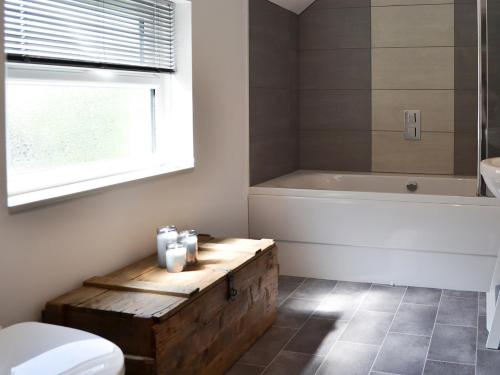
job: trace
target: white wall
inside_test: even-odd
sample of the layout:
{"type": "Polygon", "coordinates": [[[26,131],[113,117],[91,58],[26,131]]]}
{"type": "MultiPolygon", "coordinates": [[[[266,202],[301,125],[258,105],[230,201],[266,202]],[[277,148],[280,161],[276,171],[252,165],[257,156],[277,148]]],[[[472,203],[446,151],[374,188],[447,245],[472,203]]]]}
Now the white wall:
{"type": "MultiPolygon", "coordinates": [[[[248,55],[247,0],[193,0],[193,53],[194,105],[196,169],[190,172],[127,184],[88,196],[22,213],[10,214],[3,203],[0,209],[0,326],[37,318],[46,301],[79,285],[85,278],[106,273],[154,251],[154,233],[157,226],[168,223],[174,223],[182,227],[191,227],[220,236],[247,236],[248,136],[248,55]]],[[[0,166],[0,202],[6,202],[5,161],[2,156],[0,166]]],[[[0,79],[0,113],[4,112],[3,75],[0,79]]],[[[3,131],[0,140],[0,155],[5,155],[3,131]]]]}

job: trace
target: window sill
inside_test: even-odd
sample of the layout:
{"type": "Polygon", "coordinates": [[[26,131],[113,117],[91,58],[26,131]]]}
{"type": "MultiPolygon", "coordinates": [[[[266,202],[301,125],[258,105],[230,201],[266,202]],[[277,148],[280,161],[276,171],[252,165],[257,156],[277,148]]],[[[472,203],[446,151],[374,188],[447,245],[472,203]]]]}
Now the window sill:
{"type": "Polygon", "coordinates": [[[46,189],[37,191],[10,196],[8,198],[7,205],[10,213],[14,213],[40,207],[90,194],[103,189],[129,182],[141,180],[163,175],[174,174],[189,171],[194,169],[194,160],[174,167],[170,166],[157,167],[95,179],[46,189]]]}

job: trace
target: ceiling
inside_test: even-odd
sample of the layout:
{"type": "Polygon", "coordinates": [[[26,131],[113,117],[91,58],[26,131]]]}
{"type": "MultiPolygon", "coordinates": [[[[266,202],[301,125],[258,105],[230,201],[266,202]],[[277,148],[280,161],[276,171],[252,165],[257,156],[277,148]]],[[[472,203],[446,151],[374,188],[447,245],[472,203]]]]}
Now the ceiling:
{"type": "Polygon", "coordinates": [[[315,0],[268,0],[282,7],[298,14],[299,14],[305,10],[308,6],[312,4],[315,0]]]}

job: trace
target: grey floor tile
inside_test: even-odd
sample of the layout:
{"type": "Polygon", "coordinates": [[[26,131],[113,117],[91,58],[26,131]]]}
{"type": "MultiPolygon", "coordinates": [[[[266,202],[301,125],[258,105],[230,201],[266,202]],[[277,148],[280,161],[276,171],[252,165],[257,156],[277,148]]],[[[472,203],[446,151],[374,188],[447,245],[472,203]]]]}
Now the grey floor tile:
{"type": "Polygon", "coordinates": [[[437,323],[473,327],[477,327],[478,305],[477,299],[454,298],[456,297],[443,296],[439,307],[437,319],[437,323]]]}
{"type": "Polygon", "coordinates": [[[317,372],[318,375],[364,375],[368,374],[376,357],[378,351],[378,347],[374,346],[353,344],[349,343],[337,342],[317,372]]]}
{"type": "Polygon", "coordinates": [[[367,311],[362,311],[360,310],[348,324],[340,338],[340,340],[356,343],[375,345],[381,345],[385,336],[388,331],[394,316],[394,314],[381,312],[367,311]]]}
{"type": "Polygon", "coordinates": [[[431,336],[435,321],[437,312],[437,306],[410,304],[402,303],[395,318],[390,330],[395,332],[418,335],[431,336]]]}
{"type": "Polygon", "coordinates": [[[429,337],[390,333],[387,337],[378,356],[373,368],[376,371],[395,373],[403,375],[421,375],[423,370],[430,340],[429,337]]]}
{"type": "Polygon", "coordinates": [[[319,317],[342,320],[350,320],[354,315],[363,299],[370,288],[371,284],[361,283],[338,282],[336,286],[333,290],[330,295],[325,298],[317,309],[314,315],[319,317]]]}
{"type": "Polygon", "coordinates": [[[283,351],[276,358],[266,370],[263,374],[268,375],[314,375],[317,370],[323,361],[323,357],[313,355],[283,351]]]}
{"type": "Polygon", "coordinates": [[[283,347],[297,331],[296,329],[277,327],[272,327],[240,358],[240,363],[261,366],[267,366],[283,347]]]}
{"type": "Polygon", "coordinates": [[[480,316],[478,320],[478,337],[477,348],[480,349],[486,349],[486,343],[488,336],[488,332],[486,326],[486,316],[480,316]]]}
{"type": "Polygon", "coordinates": [[[500,372],[500,351],[486,350],[478,350],[477,354],[478,356],[477,370],[476,375],[498,375],[500,372]]]}
{"type": "Polygon", "coordinates": [[[441,297],[442,291],[441,289],[427,288],[412,287],[408,287],[403,302],[406,303],[420,304],[433,305],[438,305],[439,301],[441,297]]]}
{"type": "Polygon", "coordinates": [[[344,281],[338,281],[336,286],[332,294],[339,294],[355,296],[364,296],[370,289],[372,285],[371,283],[348,282],[344,281]]]}
{"type": "Polygon", "coordinates": [[[226,371],[226,375],[260,375],[264,371],[265,367],[256,366],[244,364],[236,363],[227,373],[226,371]]]}
{"type": "Polygon", "coordinates": [[[466,291],[452,290],[447,289],[443,290],[443,292],[444,297],[445,296],[461,298],[477,299],[479,293],[471,291],[466,291]]]}
{"type": "Polygon", "coordinates": [[[327,297],[336,285],[337,281],[316,279],[306,279],[306,281],[295,290],[291,297],[294,298],[299,298],[317,300],[322,300],[327,297]]]}
{"type": "Polygon", "coordinates": [[[311,318],[307,322],[287,345],[284,349],[290,351],[311,354],[322,355],[326,355],[333,345],[344,329],[347,323],[346,321],[338,321],[316,318],[311,318]]]}
{"type": "Polygon", "coordinates": [[[300,299],[288,298],[278,309],[277,317],[275,322],[275,326],[295,328],[299,329],[316,308],[319,304],[319,301],[300,299]]]}
{"type": "Polygon", "coordinates": [[[302,283],[306,278],[299,277],[280,275],[278,282],[278,303],[281,303],[285,299],[291,295],[302,283]]]}
{"type": "Polygon", "coordinates": [[[380,285],[373,285],[366,298],[362,304],[361,309],[373,311],[389,312],[394,313],[397,309],[402,299],[406,289],[406,287],[396,287],[380,285]]]}
{"type": "Polygon", "coordinates": [[[479,315],[486,315],[486,293],[483,292],[479,294],[479,315]]]}
{"type": "Polygon", "coordinates": [[[434,330],[428,355],[428,359],[433,360],[469,364],[474,364],[476,359],[476,339],[477,331],[475,328],[463,327],[440,325],[436,325],[434,330]]]}
{"type": "Polygon", "coordinates": [[[471,365],[466,365],[450,363],[445,362],[427,361],[425,367],[423,375],[475,375],[475,366],[471,365]]]}

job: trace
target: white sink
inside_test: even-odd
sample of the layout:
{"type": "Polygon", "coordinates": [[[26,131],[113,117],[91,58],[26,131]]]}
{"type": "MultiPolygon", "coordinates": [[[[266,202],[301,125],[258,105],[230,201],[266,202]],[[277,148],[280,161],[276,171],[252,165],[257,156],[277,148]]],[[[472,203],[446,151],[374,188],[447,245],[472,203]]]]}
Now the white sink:
{"type": "Polygon", "coordinates": [[[492,193],[498,198],[500,198],[500,157],[496,158],[486,159],[481,162],[480,170],[487,186],[492,193]]]}

